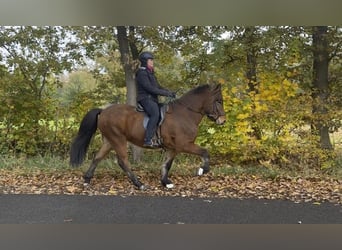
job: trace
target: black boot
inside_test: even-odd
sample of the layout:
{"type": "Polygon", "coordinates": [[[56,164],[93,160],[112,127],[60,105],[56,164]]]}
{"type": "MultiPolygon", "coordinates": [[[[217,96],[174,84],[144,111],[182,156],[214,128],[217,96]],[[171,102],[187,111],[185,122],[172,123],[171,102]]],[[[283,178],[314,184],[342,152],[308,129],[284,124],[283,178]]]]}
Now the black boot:
{"type": "Polygon", "coordinates": [[[160,145],[158,145],[154,143],[153,142],[150,138],[150,140],[146,140],[145,138],[143,146],[149,148],[155,148],[159,146],[160,145]]]}

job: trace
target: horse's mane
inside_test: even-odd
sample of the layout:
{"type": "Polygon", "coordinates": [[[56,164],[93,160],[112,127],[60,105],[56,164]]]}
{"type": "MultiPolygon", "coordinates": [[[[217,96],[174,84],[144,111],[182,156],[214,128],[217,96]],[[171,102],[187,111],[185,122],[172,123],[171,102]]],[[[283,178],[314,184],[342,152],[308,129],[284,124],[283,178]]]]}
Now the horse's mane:
{"type": "Polygon", "coordinates": [[[203,93],[209,88],[209,84],[202,84],[204,85],[197,86],[197,87],[190,90],[183,95],[183,97],[185,97],[189,95],[195,95],[203,93]]]}
{"type": "Polygon", "coordinates": [[[197,99],[192,98],[192,96],[197,95],[199,95],[206,92],[209,88],[210,87],[209,84],[202,84],[204,85],[200,85],[190,90],[184,94],[178,99],[177,99],[170,103],[172,104],[177,103],[184,105],[190,105],[197,99]]]}

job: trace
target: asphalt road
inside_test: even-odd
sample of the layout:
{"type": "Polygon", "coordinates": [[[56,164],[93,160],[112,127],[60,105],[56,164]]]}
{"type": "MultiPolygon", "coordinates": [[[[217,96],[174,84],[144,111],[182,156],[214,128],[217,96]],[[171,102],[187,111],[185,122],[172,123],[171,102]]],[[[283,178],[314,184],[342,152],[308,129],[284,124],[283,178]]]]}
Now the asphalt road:
{"type": "Polygon", "coordinates": [[[68,223],[87,224],[91,223],[104,224],[199,224],[306,224],[342,224],[342,206],[329,203],[316,204],[308,203],[295,203],[291,201],[247,199],[243,200],[220,198],[205,199],[207,198],[170,197],[130,196],[131,197],[111,196],[48,195],[0,195],[0,224],[59,224],[68,223]]]}

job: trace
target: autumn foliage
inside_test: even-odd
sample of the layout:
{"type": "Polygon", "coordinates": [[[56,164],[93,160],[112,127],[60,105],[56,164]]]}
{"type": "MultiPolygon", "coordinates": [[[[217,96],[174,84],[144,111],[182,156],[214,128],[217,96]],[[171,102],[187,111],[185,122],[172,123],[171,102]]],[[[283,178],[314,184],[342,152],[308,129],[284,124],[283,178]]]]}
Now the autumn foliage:
{"type": "MultiPolygon", "coordinates": [[[[197,139],[197,143],[208,148],[212,156],[235,165],[251,164],[256,166],[275,167],[298,170],[306,167],[322,169],[328,169],[341,164],[341,152],[335,149],[331,150],[322,149],[319,143],[319,136],[313,128],[315,124],[329,128],[330,133],[341,130],[342,105],[341,86],[341,27],[329,27],[327,35],[329,44],[329,94],[322,104],[313,94],[311,32],[310,27],[234,27],[191,26],[145,27],[129,26],[129,42],[134,42],[134,48],[155,50],[156,59],[156,74],[164,86],[174,90],[186,91],[201,83],[218,82],[222,84],[227,121],[224,126],[218,127],[206,118],[202,121],[197,139]],[[246,75],[246,58],[253,58],[256,81],[252,90],[246,75]],[[313,112],[313,106],[317,106],[328,112],[313,112]]],[[[125,86],[125,73],[120,60],[120,49],[114,31],[116,27],[0,27],[0,148],[1,154],[17,156],[55,155],[67,158],[70,144],[76,134],[81,119],[88,110],[113,102],[126,102],[129,85],[125,86]],[[92,61],[95,65],[85,66],[85,58],[92,61]],[[62,79],[67,70],[69,79],[62,79]]],[[[90,159],[101,141],[100,135],[96,135],[91,147],[90,159]]],[[[128,61],[135,62],[133,56],[128,61]]]]}
{"type": "MultiPolygon", "coordinates": [[[[260,79],[255,91],[250,91],[246,80],[241,73],[240,77],[241,81],[234,83],[224,83],[224,101],[227,114],[227,124],[222,127],[217,127],[207,120],[203,123],[198,139],[200,144],[209,148],[213,154],[223,155],[233,163],[262,165],[266,167],[275,166],[299,170],[304,167],[315,167],[328,168],[333,166],[331,159],[333,153],[321,149],[317,142],[319,138],[311,133],[310,126],[311,119],[315,119],[311,112],[312,98],[301,89],[298,84],[281,75],[274,73],[260,74],[260,79]]],[[[336,117],[340,114],[336,112],[336,117]]]]}

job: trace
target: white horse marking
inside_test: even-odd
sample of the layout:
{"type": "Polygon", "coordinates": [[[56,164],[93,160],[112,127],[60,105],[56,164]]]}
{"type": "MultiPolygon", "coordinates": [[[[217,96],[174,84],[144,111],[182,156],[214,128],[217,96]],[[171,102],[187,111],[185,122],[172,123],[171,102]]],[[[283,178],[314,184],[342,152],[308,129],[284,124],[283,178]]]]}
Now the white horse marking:
{"type": "Polygon", "coordinates": [[[170,183],[172,184],[166,184],[166,188],[170,189],[174,188],[174,184],[170,183]]]}

